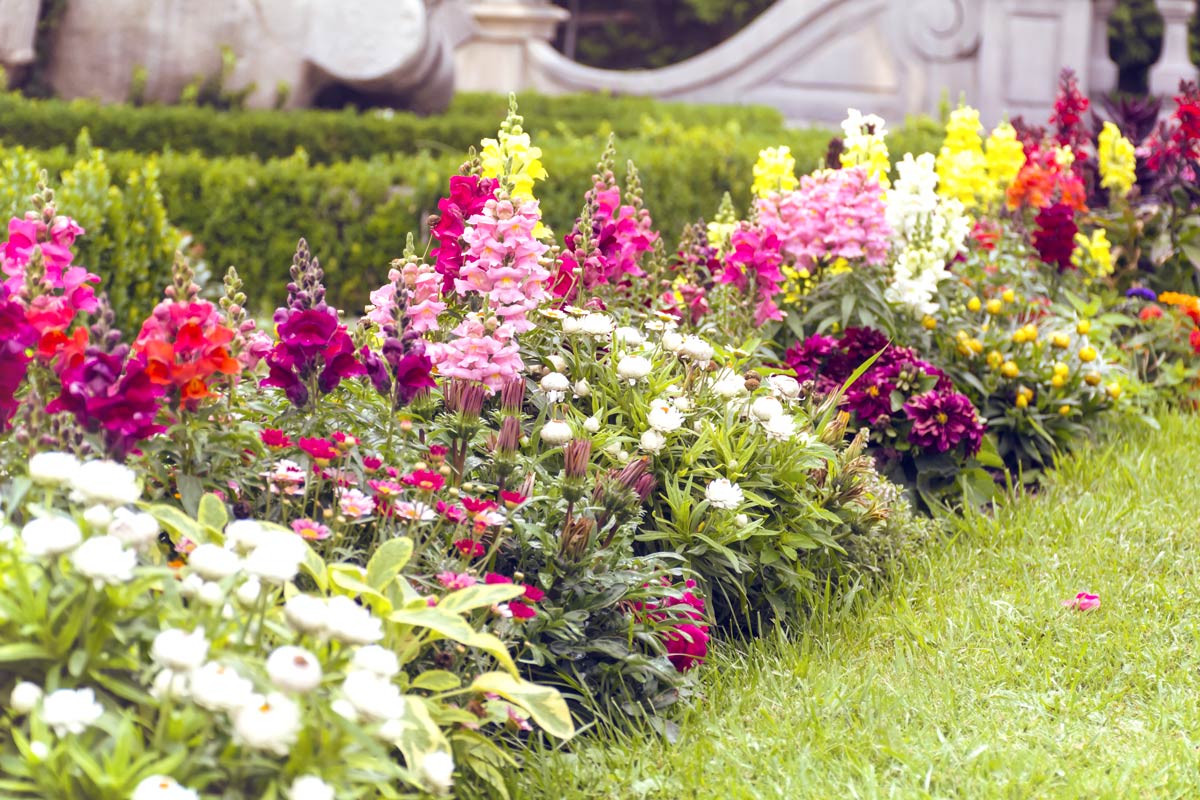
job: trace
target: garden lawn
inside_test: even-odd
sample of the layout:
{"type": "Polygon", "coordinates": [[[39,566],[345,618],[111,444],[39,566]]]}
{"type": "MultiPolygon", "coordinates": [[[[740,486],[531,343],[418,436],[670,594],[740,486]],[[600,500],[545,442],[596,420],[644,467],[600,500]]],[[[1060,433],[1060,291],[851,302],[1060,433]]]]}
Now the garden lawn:
{"type": "Polygon", "coordinates": [[[522,789],[529,797],[778,798],[820,797],[1111,798],[1200,796],[1200,603],[1196,587],[1200,565],[1200,418],[1167,413],[1160,432],[1133,426],[1065,461],[1044,492],[1014,501],[993,517],[972,516],[955,529],[953,542],[933,547],[887,589],[849,611],[825,613],[801,638],[773,636],[754,643],[722,645],[706,669],[702,699],[683,717],[677,746],[649,736],[615,739],[529,760],[522,789]],[[1082,590],[1097,593],[1103,605],[1093,612],[1072,611],[1061,604],[1082,590]]]}

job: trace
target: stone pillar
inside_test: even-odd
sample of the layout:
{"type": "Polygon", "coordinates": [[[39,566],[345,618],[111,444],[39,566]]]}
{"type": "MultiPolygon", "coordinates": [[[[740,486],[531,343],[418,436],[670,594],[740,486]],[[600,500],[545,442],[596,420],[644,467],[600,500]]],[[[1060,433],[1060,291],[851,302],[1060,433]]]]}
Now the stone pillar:
{"type": "Polygon", "coordinates": [[[35,45],[40,5],[40,0],[0,0],[0,17],[4,22],[0,29],[0,65],[9,70],[22,68],[34,62],[36,56],[35,45]]]}
{"type": "Polygon", "coordinates": [[[540,0],[476,0],[470,7],[476,30],[473,36],[458,48],[455,55],[456,91],[514,92],[529,88],[533,82],[527,44],[534,40],[548,41],[553,38],[557,25],[569,17],[569,12],[540,0]]]}
{"type": "Polygon", "coordinates": [[[1092,33],[1089,72],[1089,87],[1092,94],[1099,95],[1115,90],[1118,83],[1118,67],[1110,58],[1108,52],[1108,22],[1117,4],[1117,0],[1094,0],[1093,7],[1092,33]]]}
{"type": "Polygon", "coordinates": [[[1174,95],[1178,91],[1180,80],[1196,80],[1197,68],[1191,62],[1189,56],[1188,24],[1196,8],[1194,0],[1156,0],[1164,22],[1164,35],[1161,59],[1150,70],[1150,89],[1152,93],[1162,95],[1174,95]]]}

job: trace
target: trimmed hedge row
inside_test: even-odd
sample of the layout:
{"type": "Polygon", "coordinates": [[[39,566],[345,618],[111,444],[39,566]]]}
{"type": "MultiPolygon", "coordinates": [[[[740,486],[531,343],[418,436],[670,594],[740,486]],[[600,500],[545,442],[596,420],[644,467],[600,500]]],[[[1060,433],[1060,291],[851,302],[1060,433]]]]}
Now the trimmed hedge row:
{"type": "MultiPolygon", "coordinates": [[[[497,126],[507,113],[508,97],[488,94],[457,95],[447,113],[427,118],[404,112],[321,111],[317,110],[275,111],[252,110],[216,112],[199,107],[102,105],[88,100],[29,99],[15,93],[0,94],[0,142],[42,148],[72,146],[81,129],[87,128],[97,147],[140,152],[197,151],[208,156],[254,155],[263,158],[288,156],[303,148],[314,164],[424,150],[460,154],[484,137],[495,136],[497,126]]],[[[761,133],[783,131],[783,119],[776,110],[764,107],[703,106],[660,102],[644,98],[591,95],[546,96],[529,93],[518,98],[527,128],[535,136],[578,136],[612,131],[621,136],[638,136],[645,124],[670,120],[686,127],[724,127],[732,124],[761,133]]]]}
{"type": "MultiPolygon", "coordinates": [[[[158,170],[158,183],[171,223],[192,236],[213,273],[218,275],[233,263],[253,290],[247,293],[270,308],[281,301],[297,237],[305,236],[325,268],[332,302],[348,309],[362,308],[370,291],[385,281],[390,260],[400,255],[408,232],[427,238],[428,220],[463,158],[461,154],[386,156],[328,164],[314,164],[302,152],[285,158],[207,158],[197,153],[166,153],[155,156],[117,150],[104,157],[114,177],[139,172],[150,158],[158,170]]],[[[736,132],[666,125],[634,141],[618,140],[618,164],[632,158],[640,172],[647,206],[670,245],[683,225],[716,211],[710,204],[728,190],[740,209],[748,203],[753,165],[762,146],[790,145],[802,172],[817,166],[824,156],[831,133],[820,130],[741,135],[736,132]]],[[[550,179],[536,188],[549,224],[559,237],[570,230],[605,142],[599,136],[539,140],[550,179]]],[[[943,133],[931,120],[917,121],[894,133],[891,141],[898,152],[937,150],[943,133]]],[[[60,147],[32,153],[40,166],[56,176],[90,154],[60,147]]]]}

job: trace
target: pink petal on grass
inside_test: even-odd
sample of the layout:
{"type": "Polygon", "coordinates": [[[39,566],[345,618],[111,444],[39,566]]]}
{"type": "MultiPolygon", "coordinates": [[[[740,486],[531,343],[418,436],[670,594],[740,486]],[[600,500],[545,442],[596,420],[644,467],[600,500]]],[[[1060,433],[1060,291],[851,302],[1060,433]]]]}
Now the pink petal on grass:
{"type": "Polygon", "coordinates": [[[1062,605],[1080,611],[1087,611],[1094,610],[1100,607],[1101,602],[1099,596],[1085,592],[1079,592],[1073,599],[1069,600],[1063,601],[1062,605]]]}

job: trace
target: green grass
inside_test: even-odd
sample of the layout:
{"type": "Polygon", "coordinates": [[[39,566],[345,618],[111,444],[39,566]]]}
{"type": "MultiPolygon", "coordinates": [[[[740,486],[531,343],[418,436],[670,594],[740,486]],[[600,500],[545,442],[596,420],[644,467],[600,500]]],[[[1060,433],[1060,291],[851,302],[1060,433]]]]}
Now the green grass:
{"type": "Polygon", "coordinates": [[[1111,798],[1200,797],[1200,602],[1196,583],[1200,564],[1200,419],[1166,413],[1160,433],[1133,427],[1066,461],[1043,493],[1015,500],[994,516],[963,520],[952,541],[935,547],[865,605],[815,621],[803,637],[776,636],[750,644],[722,646],[705,671],[701,698],[682,717],[677,745],[647,736],[615,737],[532,759],[523,775],[522,796],[642,798],[1111,798]],[[1102,596],[1100,610],[1082,613],[1062,608],[1061,601],[1084,589],[1102,596]]]}

